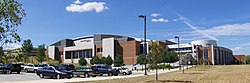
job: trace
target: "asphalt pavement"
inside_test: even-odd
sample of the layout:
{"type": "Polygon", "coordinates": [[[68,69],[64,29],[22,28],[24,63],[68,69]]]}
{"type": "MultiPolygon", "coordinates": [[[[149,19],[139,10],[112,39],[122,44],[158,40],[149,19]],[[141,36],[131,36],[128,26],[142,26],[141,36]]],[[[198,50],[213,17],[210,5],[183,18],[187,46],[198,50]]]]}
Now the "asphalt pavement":
{"type": "MultiPolygon", "coordinates": [[[[0,74],[0,83],[57,83],[74,82],[87,81],[104,80],[112,79],[123,78],[128,78],[135,77],[144,76],[144,71],[133,71],[133,74],[132,75],[128,75],[124,76],[126,75],[112,76],[106,76],[108,75],[94,77],[86,78],[75,77],[70,79],[57,79],[45,78],[41,78],[34,73],[28,73],[22,72],[19,74],[0,74]]],[[[163,72],[163,70],[159,70],[159,73],[165,73],[174,71],[178,71],[180,69],[176,68],[174,69],[169,70],[165,69],[163,72]]],[[[152,75],[155,74],[155,71],[150,71],[149,70],[148,75],[152,75]]]]}

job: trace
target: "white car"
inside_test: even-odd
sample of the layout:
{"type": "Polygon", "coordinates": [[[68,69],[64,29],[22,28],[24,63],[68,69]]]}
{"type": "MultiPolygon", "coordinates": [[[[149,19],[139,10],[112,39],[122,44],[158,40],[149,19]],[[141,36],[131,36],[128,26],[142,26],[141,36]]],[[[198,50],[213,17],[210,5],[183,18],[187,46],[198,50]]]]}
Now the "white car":
{"type": "Polygon", "coordinates": [[[128,75],[132,74],[132,71],[127,68],[123,67],[113,67],[113,69],[118,69],[120,73],[124,75],[128,75]]]}
{"type": "Polygon", "coordinates": [[[27,72],[35,72],[39,69],[37,68],[43,68],[41,66],[34,64],[30,64],[23,66],[23,69],[27,72]]]}

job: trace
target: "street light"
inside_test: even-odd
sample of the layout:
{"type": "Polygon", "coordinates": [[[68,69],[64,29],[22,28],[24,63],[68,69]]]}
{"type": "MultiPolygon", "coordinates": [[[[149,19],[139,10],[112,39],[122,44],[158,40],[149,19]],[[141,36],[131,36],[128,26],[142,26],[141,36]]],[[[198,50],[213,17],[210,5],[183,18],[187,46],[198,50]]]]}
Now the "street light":
{"type": "Polygon", "coordinates": [[[179,62],[179,70],[181,70],[180,62],[181,60],[180,55],[179,42],[179,37],[177,36],[174,37],[176,38],[178,43],[177,42],[178,46],[178,50],[179,62]]]}
{"type": "Polygon", "coordinates": [[[145,19],[144,20],[144,43],[143,54],[145,57],[145,64],[144,62],[145,66],[145,71],[144,75],[147,75],[147,66],[146,68],[147,62],[147,61],[146,57],[147,59],[146,54],[146,15],[140,15],[137,17],[145,19]]]}

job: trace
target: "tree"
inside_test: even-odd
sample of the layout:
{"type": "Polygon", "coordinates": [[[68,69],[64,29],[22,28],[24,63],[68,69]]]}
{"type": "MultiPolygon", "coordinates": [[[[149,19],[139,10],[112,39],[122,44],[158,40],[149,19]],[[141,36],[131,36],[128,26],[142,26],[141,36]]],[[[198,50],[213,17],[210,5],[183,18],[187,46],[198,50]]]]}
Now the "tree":
{"type": "Polygon", "coordinates": [[[250,55],[245,56],[246,58],[246,63],[249,64],[250,64],[250,55]]]}
{"type": "Polygon", "coordinates": [[[102,63],[101,59],[97,56],[96,56],[92,57],[92,59],[90,61],[90,62],[92,65],[97,64],[101,64],[102,63]]]}
{"type": "Polygon", "coordinates": [[[46,57],[45,53],[46,49],[45,48],[45,44],[41,44],[43,45],[38,45],[37,53],[37,57],[36,58],[38,62],[43,63],[41,62],[45,61],[45,55],[46,57]]]}
{"type": "Polygon", "coordinates": [[[118,54],[115,56],[114,62],[114,66],[117,67],[119,67],[123,65],[124,64],[123,57],[122,55],[118,54]]]}
{"type": "Polygon", "coordinates": [[[109,55],[106,59],[106,64],[111,65],[113,64],[113,61],[111,57],[109,55]]]}
{"type": "Polygon", "coordinates": [[[1,46],[7,43],[11,43],[20,42],[20,37],[17,33],[17,28],[20,24],[21,25],[23,17],[25,17],[26,16],[25,11],[22,6],[22,4],[15,0],[1,0],[0,3],[0,40],[1,46]]]}
{"type": "Polygon", "coordinates": [[[162,57],[161,56],[163,52],[164,52],[162,47],[155,42],[151,41],[150,45],[149,46],[150,50],[147,58],[149,59],[149,64],[150,64],[156,67],[156,79],[158,82],[158,69],[157,71],[158,67],[158,64],[161,60],[162,62],[162,57]]]}
{"type": "Polygon", "coordinates": [[[16,49],[18,50],[16,56],[15,54],[15,58],[16,62],[20,62],[23,61],[23,57],[24,57],[21,49],[20,48],[16,49]]]}
{"type": "Polygon", "coordinates": [[[1,46],[0,48],[0,63],[3,63],[3,60],[2,60],[4,56],[3,48],[1,46]]]}
{"type": "Polygon", "coordinates": [[[24,57],[24,62],[27,63],[27,58],[32,50],[33,48],[33,46],[30,39],[26,40],[25,39],[22,45],[22,48],[21,48],[25,56],[24,57]]]}
{"type": "Polygon", "coordinates": [[[79,65],[83,66],[88,64],[87,63],[87,62],[85,58],[84,57],[80,57],[80,60],[78,61],[79,65]]]}
{"type": "Polygon", "coordinates": [[[107,63],[107,58],[106,57],[102,57],[101,60],[102,64],[107,64],[106,61],[107,63]]]}
{"type": "Polygon", "coordinates": [[[171,52],[167,52],[167,56],[169,56],[169,61],[170,59],[169,63],[171,63],[175,62],[179,60],[179,58],[176,52],[174,51],[169,51],[171,52]]]}
{"type": "Polygon", "coordinates": [[[145,61],[145,56],[141,54],[137,56],[137,61],[136,59],[137,63],[138,64],[143,65],[145,61]]]}

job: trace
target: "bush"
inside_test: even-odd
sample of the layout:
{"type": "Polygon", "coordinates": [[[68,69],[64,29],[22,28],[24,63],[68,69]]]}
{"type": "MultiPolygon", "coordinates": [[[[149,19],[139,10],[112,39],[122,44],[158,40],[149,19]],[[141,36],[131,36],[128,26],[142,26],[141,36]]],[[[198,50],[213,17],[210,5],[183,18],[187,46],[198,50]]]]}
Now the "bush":
{"type": "Polygon", "coordinates": [[[124,65],[123,58],[123,56],[118,54],[115,56],[114,62],[114,66],[117,67],[119,67],[123,65],[124,65]]]}
{"type": "Polygon", "coordinates": [[[80,57],[80,60],[78,61],[79,65],[84,66],[82,65],[87,65],[87,62],[85,58],[84,57],[80,57]]]}
{"type": "Polygon", "coordinates": [[[101,64],[102,62],[102,60],[97,56],[96,56],[92,57],[92,59],[90,61],[90,62],[92,65],[97,64],[101,64]]]}

